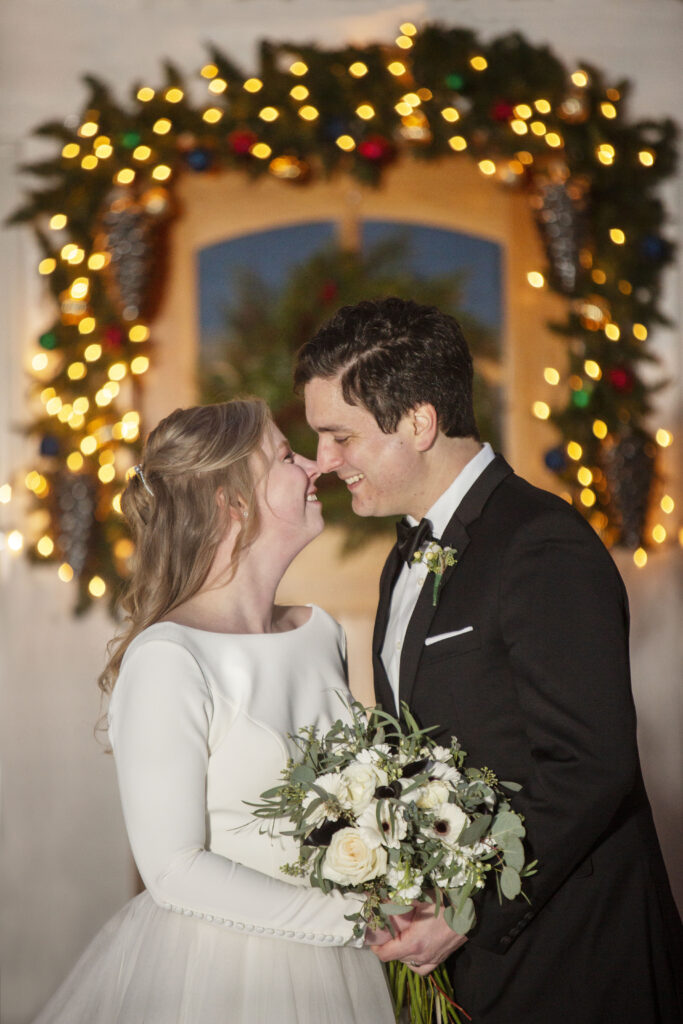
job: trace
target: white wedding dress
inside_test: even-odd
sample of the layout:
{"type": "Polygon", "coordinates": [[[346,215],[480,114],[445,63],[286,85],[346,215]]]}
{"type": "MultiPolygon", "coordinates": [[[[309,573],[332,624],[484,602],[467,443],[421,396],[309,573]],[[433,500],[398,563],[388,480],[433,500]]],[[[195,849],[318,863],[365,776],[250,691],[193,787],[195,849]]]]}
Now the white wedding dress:
{"type": "Polygon", "coordinates": [[[358,908],[354,896],[327,895],[281,873],[280,866],[297,858],[293,841],[263,833],[268,824],[255,819],[245,801],[258,801],[261,793],[275,784],[295,748],[288,735],[313,722],[324,730],[345,713],[338,692],[347,692],[344,669],[345,645],[341,626],[316,606],[306,624],[286,633],[240,635],[214,633],[162,622],[143,631],[128,648],[110,705],[110,738],[115,757],[124,815],[133,853],[146,888],[104,925],[35,1024],[393,1024],[394,1016],[382,966],[373,953],[351,940],[352,924],[344,917],[358,908]]]}

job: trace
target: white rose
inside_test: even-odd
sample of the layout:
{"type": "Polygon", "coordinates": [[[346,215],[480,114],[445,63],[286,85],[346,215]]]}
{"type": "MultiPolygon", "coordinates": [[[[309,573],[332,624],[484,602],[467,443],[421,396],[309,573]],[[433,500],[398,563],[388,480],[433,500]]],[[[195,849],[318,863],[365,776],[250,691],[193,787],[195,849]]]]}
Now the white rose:
{"type": "MultiPolygon", "coordinates": [[[[342,797],[343,785],[341,775],[336,773],[326,773],[316,779],[316,785],[330,795],[330,800],[321,802],[307,818],[309,824],[316,826],[325,820],[337,820],[339,815],[335,808],[336,801],[340,801],[342,797]]],[[[305,812],[315,800],[320,799],[320,794],[312,789],[303,802],[305,812]]]]}
{"type": "Polygon", "coordinates": [[[470,820],[462,809],[454,804],[444,802],[434,809],[435,820],[428,831],[433,837],[442,841],[446,846],[453,847],[457,846],[458,838],[470,820]]]}
{"type": "Polygon", "coordinates": [[[322,868],[323,877],[340,884],[355,885],[384,874],[387,866],[387,851],[381,846],[379,833],[371,829],[347,827],[339,830],[333,836],[325,856],[322,868]]]}
{"type": "Polygon", "coordinates": [[[343,770],[341,774],[342,784],[341,797],[342,803],[356,814],[360,814],[370,803],[378,786],[386,786],[388,782],[388,775],[383,770],[373,765],[355,762],[343,770]]]}
{"type": "Polygon", "coordinates": [[[387,800],[378,801],[374,799],[369,806],[358,816],[357,821],[358,826],[373,829],[379,833],[381,843],[388,847],[399,848],[401,840],[405,838],[407,831],[407,824],[402,807],[393,804],[393,816],[392,818],[391,806],[387,800]],[[379,822],[378,819],[378,803],[379,805],[379,822]]]}
{"type": "Polygon", "coordinates": [[[436,779],[427,783],[412,794],[414,801],[420,808],[429,810],[434,809],[448,802],[448,798],[450,790],[449,786],[443,781],[439,779],[436,779]]]}

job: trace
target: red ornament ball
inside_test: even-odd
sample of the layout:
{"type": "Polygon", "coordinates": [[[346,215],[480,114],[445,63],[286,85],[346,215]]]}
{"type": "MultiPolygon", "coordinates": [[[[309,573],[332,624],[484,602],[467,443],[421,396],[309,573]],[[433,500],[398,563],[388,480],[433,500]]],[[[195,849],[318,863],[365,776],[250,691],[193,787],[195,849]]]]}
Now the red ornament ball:
{"type": "Polygon", "coordinates": [[[634,381],[634,376],[631,370],[625,367],[613,367],[608,372],[608,379],[610,384],[615,391],[625,394],[633,391],[634,381]]]}
{"type": "Polygon", "coordinates": [[[395,152],[393,144],[387,139],[379,134],[369,136],[359,144],[357,150],[360,156],[372,162],[382,163],[386,163],[393,159],[395,152]]]}
{"type": "Polygon", "coordinates": [[[509,103],[500,99],[491,107],[491,115],[493,119],[502,122],[509,120],[512,116],[514,112],[513,106],[509,103]]]}
{"type": "Polygon", "coordinates": [[[337,298],[339,291],[339,287],[336,281],[330,280],[324,283],[320,290],[320,298],[323,303],[327,304],[333,301],[337,298]]]}
{"type": "Polygon", "coordinates": [[[109,349],[116,349],[120,348],[123,341],[123,331],[117,325],[109,325],[104,332],[105,347],[109,349]]]}
{"type": "Polygon", "coordinates": [[[251,148],[257,140],[257,136],[253,132],[246,130],[237,130],[228,135],[228,142],[233,152],[238,155],[244,155],[248,154],[251,148]]]}

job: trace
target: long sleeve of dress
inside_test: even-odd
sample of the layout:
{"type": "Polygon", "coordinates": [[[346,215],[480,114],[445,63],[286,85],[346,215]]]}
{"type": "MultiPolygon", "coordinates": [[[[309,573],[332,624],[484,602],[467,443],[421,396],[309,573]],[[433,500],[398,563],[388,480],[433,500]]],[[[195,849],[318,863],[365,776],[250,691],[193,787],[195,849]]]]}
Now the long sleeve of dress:
{"type": "Polygon", "coordinates": [[[358,901],[335,892],[324,896],[320,890],[288,883],[228,859],[207,849],[207,776],[213,700],[200,666],[191,653],[180,644],[158,640],[145,642],[129,650],[112,698],[110,713],[110,737],[115,757],[125,823],[138,870],[153,900],[165,908],[239,930],[318,945],[340,945],[351,940],[353,924],[344,918],[358,909],[358,901]]]}

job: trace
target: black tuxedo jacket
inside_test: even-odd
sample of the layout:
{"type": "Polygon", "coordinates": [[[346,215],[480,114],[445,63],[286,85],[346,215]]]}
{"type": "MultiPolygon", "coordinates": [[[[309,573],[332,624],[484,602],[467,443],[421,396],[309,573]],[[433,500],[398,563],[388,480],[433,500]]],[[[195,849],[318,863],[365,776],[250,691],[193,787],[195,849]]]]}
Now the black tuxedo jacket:
{"type": "MultiPolygon", "coordinates": [[[[432,603],[431,578],[422,589],[404,640],[400,669],[400,693],[422,726],[438,725],[434,738],[448,744],[454,734],[469,755],[468,764],[489,767],[501,778],[517,781],[524,787],[512,800],[525,819],[529,854],[539,860],[538,873],[523,884],[528,898],[499,904],[495,891],[480,893],[477,924],[466,945],[451,959],[457,998],[478,1024],[550,1024],[570,1019],[587,1024],[679,1024],[683,1019],[679,972],[683,966],[683,940],[639,770],[628,652],[628,610],[625,589],[611,557],[586,521],[562,499],[536,488],[515,475],[502,457],[497,455],[467,493],[440,540],[457,550],[457,563],[444,573],[436,608],[432,603]],[[456,633],[425,646],[426,638],[456,633]]],[[[402,564],[394,547],[383,570],[373,645],[376,695],[383,708],[395,712],[395,702],[381,659],[393,585],[402,564]]]]}

